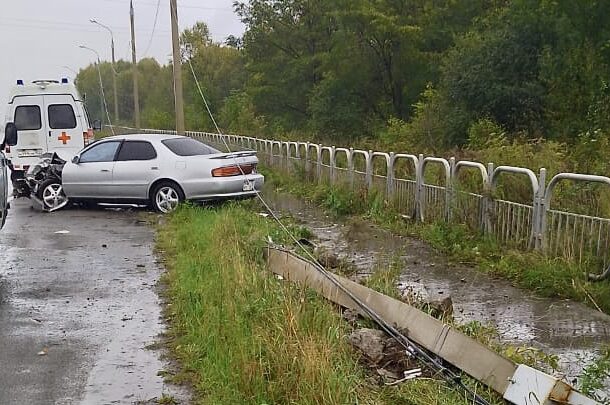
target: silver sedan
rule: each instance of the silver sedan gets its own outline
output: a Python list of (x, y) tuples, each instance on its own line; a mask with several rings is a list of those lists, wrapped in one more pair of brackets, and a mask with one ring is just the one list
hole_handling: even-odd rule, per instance
[[(254, 197), (263, 185), (264, 177), (257, 173), (258, 160), (254, 151), (223, 153), (192, 138), (172, 135), (147, 134), (108, 137), (87, 147), (63, 167), (61, 178), (61, 191), (67, 199), (74, 201), (88, 201), (118, 203), (144, 203), (161, 212), (169, 212), (175, 209), (180, 202), (185, 200), (200, 201)], [(50, 204), (62, 204), (61, 198), (48, 199)], [(58, 189), (56, 184), (53, 189), (57, 193)], [(51, 211), (54, 206), (47, 206)]]

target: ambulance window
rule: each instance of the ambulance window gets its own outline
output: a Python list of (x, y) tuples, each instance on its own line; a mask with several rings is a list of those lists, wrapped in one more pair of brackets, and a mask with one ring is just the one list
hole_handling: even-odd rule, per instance
[(49, 123), (51, 129), (71, 129), (76, 127), (76, 118), (72, 106), (68, 104), (58, 104), (54, 105), (49, 105), (48, 109)]
[(18, 130), (36, 130), (41, 129), (41, 117), (40, 108), (37, 106), (17, 106), (15, 112), (15, 118), (14, 122)]

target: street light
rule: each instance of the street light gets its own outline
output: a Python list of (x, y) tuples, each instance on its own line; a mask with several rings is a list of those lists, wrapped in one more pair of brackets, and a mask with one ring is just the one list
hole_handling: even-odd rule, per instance
[(116, 79), (117, 73), (115, 66), (116, 65), (115, 56), (115, 52), (114, 37), (113, 32), (107, 25), (103, 24), (92, 18), (91, 17), (90, 22), (99, 26), (105, 29), (110, 33), (111, 39), (111, 56), (112, 60), (113, 80), (114, 104), (114, 111), (115, 121), (119, 120), (118, 104), (117, 85)]
[[(79, 48), (88, 50), (92, 52), (96, 55), (97, 59), (97, 63), (96, 64), (98, 72), (99, 81), (100, 89), (100, 97), (101, 103), (100, 107), (101, 111), (101, 120), (103, 124), (104, 110), (106, 110), (106, 115), (108, 115), (103, 86), (102, 77), (101, 75), (100, 64), (101, 63), (99, 53), (94, 49), (83, 45), (79, 45)], [(108, 116), (108, 123), (111, 124), (110, 120)]]

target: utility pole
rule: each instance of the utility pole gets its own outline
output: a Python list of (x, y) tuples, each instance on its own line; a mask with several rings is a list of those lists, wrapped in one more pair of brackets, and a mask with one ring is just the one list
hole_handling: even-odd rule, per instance
[(136, 51), (135, 34), (134, 13), (133, 2), (134, 1), (130, 0), (130, 10), (131, 32), (132, 56), (133, 82), (134, 113), (135, 117), (135, 125), (137, 129), (140, 129), (140, 117), (139, 102), (138, 79)]
[(117, 87), (117, 76), (115, 54), (115, 47), (113, 31), (107, 26), (94, 19), (90, 19), (91, 23), (98, 25), (105, 29), (110, 33), (111, 37), (111, 50), (112, 64), (113, 76), (112, 74), (113, 81), (114, 103), (114, 115), (115, 125), (119, 120), (118, 98)]
[(171, 27), (172, 31), (173, 64), (174, 91), (175, 97), (176, 130), (178, 134), (184, 134), (185, 130), (184, 112), (183, 103), (183, 95), (182, 78), (180, 49), (178, 23), (177, 0), (170, 0)]

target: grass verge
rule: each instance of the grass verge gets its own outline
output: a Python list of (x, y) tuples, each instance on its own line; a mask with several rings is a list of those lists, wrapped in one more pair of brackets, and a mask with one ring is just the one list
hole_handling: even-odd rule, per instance
[(464, 404), (471, 403), (443, 382), (433, 379), (419, 379), (395, 387), (379, 386), (371, 382), (345, 338), (350, 329), (332, 305), (320, 298), (313, 292), (274, 278), (266, 269), (263, 258), (264, 242), (268, 235), (278, 242), (284, 238), (274, 224), (240, 205), (232, 204), (213, 209), (185, 206), (170, 215), (158, 233), (158, 249), (165, 259), (168, 270), (166, 277), (171, 339), (170, 348), (180, 364), (183, 373), (176, 378), (188, 378), (195, 388), (199, 404), (245, 404), (347, 404)]
[(468, 264), (481, 271), (510, 280), (517, 286), (534, 291), (540, 296), (575, 299), (610, 315), (610, 281), (590, 282), (585, 278), (587, 267), (558, 258), (551, 258), (535, 252), (525, 252), (501, 245), (489, 238), (472, 232), (464, 225), (443, 223), (423, 224), (408, 222), (384, 200), (382, 195), (361, 190), (356, 192), (324, 184), (310, 183), (302, 173), (277, 175), (273, 170), (263, 169), (267, 183), (274, 187), (312, 201), (322, 206), (330, 213), (337, 216), (360, 215), (395, 233), (418, 237), (427, 242), (451, 261)]

